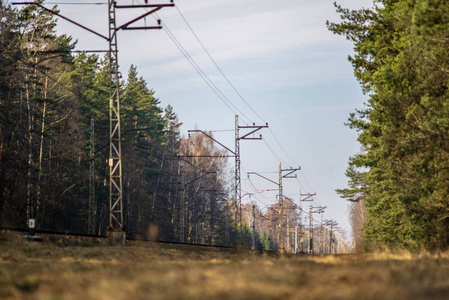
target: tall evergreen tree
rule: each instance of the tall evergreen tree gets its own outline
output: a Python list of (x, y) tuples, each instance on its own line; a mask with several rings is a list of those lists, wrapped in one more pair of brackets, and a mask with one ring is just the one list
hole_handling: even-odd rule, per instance
[[(391, 0), (387, 1), (374, 1), (374, 8), (351, 11), (335, 5), (343, 20), (340, 24), (328, 23), (329, 29), (335, 33), (344, 35), (354, 43), (355, 54), (349, 58), (354, 68), (355, 75), (369, 99), (365, 109), (352, 114), (347, 124), (360, 132), (358, 139), (365, 152), (354, 157), (347, 174), (353, 184), (363, 174), (364, 179), (363, 196), (368, 214), (368, 220), (364, 228), (367, 244), (377, 244), (393, 247), (440, 249), (448, 247), (448, 185), (449, 181), (447, 167), (449, 162), (447, 137), (449, 130), (447, 115), (449, 106), (447, 62), (446, 51), (448, 47), (448, 19), (445, 13), (449, 8), (449, 4), (444, 1), (406, 0)], [(360, 186), (352, 186), (348, 189), (339, 191), (349, 199), (360, 191)], [(358, 167), (368, 171), (359, 173), (352, 167)]]

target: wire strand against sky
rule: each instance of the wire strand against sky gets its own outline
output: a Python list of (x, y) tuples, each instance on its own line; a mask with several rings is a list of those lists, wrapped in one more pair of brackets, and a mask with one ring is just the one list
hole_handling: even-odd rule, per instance
[(296, 179), (302, 190), (306, 191), (307, 193), (307, 191), (297, 177)]
[(296, 163), (288, 154), (285, 150), (284, 148), (279, 141), (276, 136), (273, 132), (270, 127), (268, 128), (270, 132), (273, 136), (276, 142), (286, 156), (293, 164), (293, 166), (298, 166), (300, 165)]
[(217, 69), (226, 81), (234, 91), (239, 97), (256, 116), (265, 123), (267, 122), (249, 105), (249, 104), (244, 98), (241, 94), (230, 81), (216, 62), (207, 49), (201, 41), (185, 17), (180, 10), (178, 6), (175, 6), (175, 7), (183, 20), (186, 24), (189, 29), (192, 33), (197, 41), (203, 49)]
[(280, 157), (267, 142), (265, 139), (263, 139), (264, 143), (270, 151), (278, 161), (285, 165), (289, 165), (284, 162), (286, 161), (283, 161)]
[[(179, 14), (199, 44), (205, 52), (220, 73), (227, 82), (244, 103), (249, 107), (251, 111), (265, 123), (267, 123), (249, 104), (238, 91), (221, 69), (216, 62), (210, 53), (199, 38), (186, 18), (177, 5), (175, 7)], [(269, 144), (265, 142), (267, 146), (276, 158), (280, 161), (285, 165), (290, 166), (299, 166), (288, 154), (277, 138), (273, 132), (270, 127), (269, 130), (278, 145), (287, 158), (291, 161), (293, 165), (288, 164), (283, 161), (280, 157)], [(246, 118), (251, 122), (251, 118), (250, 120), (247, 116)], [(233, 105), (236, 109), (238, 108)]]
[(234, 114), (243, 116), (247, 121), (251, 122), (251, 120), (242, 113), (223, 93), (214, 83), (194, 60), (177, 39), (164, 22), (163, 24), (163, 28), (166, 33), (183, 55), (188, 61), (200, 76), (216, 95)]
[[(310, 185), (307, 180), (305, 176), (303, 171), (301, 169), (300, 172), (303, 178), (305, 183), (310, 190), (311, 191), (315, 191)], [(299, 180), (298, 181), (299, 183)]]
[[(213, 91), (222, 102), (235, 114), (239, 114), (248, 121), (252, 123), (251, 119), (241, 112), (223, 93), (207, 75), (189, 54), (165, 23), (163, 23), (163, 28), (166, 33), (183, 55), (189, 62), (195, 70), (205, 82)], [(179, 14), (199, 44), (223, 77), (233, 90), (250, 109), (253, 113), (265, 123), (266, 122), (249, 104), (238, 91), (215, 61), (210, 53), (201, 41), (185, 17), (177, 6), (175, 6)], [(294, 167), (299, 166), (286, 151), (270, 127), (268, 128), (275, 141), (286, 157), (290, 160)], [(264, 143), (277, 160), (278, 160), (283, 164), (287, 166), (292, 166), (284, 161), (274, 150), (264, 138)], [(313, 190), (306, 180), (303, 172), (301, 172), (304, 181), (311, 191)], [(160, 19), (158, 15), (154, 13), (153, 17), (156, 19)], [(304, 188), (299, 180), (298, 183)]]
[[(165, 23), (161, 21), (164, 30), (173, 42), (183, 55), (188, 61), (199, 75), (212, 90), (223, 103), (236, 115), (238, 114), (244, 118), (251, 124), (251, 120), (236, 107), (223, 93), (214, 83), (201, 68), (182, 45), (176, 37), (171, 31)], [(157, 13), (151, 14), (155, 20), (161, 20)], [(140, 1), (136, 0), (137, 3), (141, 4)], [(232, 110), (231, 106), (234, 108)]]
[[(251, 111), (265, 123), (267, 123), (248, 103), (238, 91), (223, 72), (211, 55), (199, 38), (198, 36), (188, 22), (185, 17), (176, 5), (176, 8), (181, 17), (184, 21), (196, 39), (215, 66), (231, 87), (241, 99), (251, 110)], [(298, 164), (290, 157), (273, 132), (269, 126), (269, 130), (278, 145), (287, 158), (293, 163), (293, 166), (298, 166)], [(281, 161), (286, 165), (291, 166), (285, 163), (269, 144), (265, 142), (267, 146), (276, 158)]]

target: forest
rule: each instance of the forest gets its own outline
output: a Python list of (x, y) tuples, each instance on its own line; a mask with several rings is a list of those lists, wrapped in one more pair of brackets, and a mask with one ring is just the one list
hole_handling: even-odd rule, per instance
[(346, 125), (357, 131), (361, 149), (359, 153), (350, 158), (346, 174), (349, 180), (348, 187), (338, 190), (342, 197), (354, 203), (352, 216), (358, 249), (373, 250), (381, 248), (419, 250), (444, 250), (449, 246), (449, 91), (449, 2), (441, 0), (375, 0), (371, 8), (349, 10), (335, 3), (335, 7), (341, 18), (341, 23), (327, 22), (328, 29), (335, 34), (342, 35), (353, 44), (354, 53), (348, 57), (367, 100), (363, 108), (352, 113)]
[[(54, 15), (35, 5), (17, 8), (0, 1), (0, 226), (6, 228), (27, 228), (28, 219), (36, 219), (36, 230), (105, 235), (109, 220), (109, 165), (109, 60), (108, 56), (74, 51), (77, 42), (73, 37), (56, 33), (57, 20)], [(187, 137), (180, 134), (181, 123), (172, 106), (162, 107), (154, 92), (138, 73), (137, 67), (132, 65), (120, 81), (123, 172), (123, 201), (127, 237), (198, 244), (233, 245), (236, 228), (242, 232), (245, 247), (252, 247), (251, 223), (253, 218), (251, 204), (244, 205), (242, 223), (234, 224), (234, 173), (221, 147), (200, 133), (193, 133)], [(274, 205), (263, 212), (256, 206), (256, 249), (276, 250), (278, 246), (279, 228), (278, 207)], [(292, 208), (286, 213), (292, 229), (299, 226), (298, 211)], [(94, 193), (94, 208), (89, 207), (89, 197)]]

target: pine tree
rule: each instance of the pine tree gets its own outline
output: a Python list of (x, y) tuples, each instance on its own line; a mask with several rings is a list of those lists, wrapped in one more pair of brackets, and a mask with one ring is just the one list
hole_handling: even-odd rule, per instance
[[(357, 183), (361, 174), (366, 181), (362, 193), (368, 213), (368, 219), (364, 229), (368, 244), (395, 247), (439, 249), (447, 247), (449, 241), (447, 236), (448, 224), (447, 214), (449, 206), (444, 200), (449, 196), (447, 186), (448, 181), (447, 170), (448, 161), (446, 136), (449, 128), (447, 119), (448, 105), (446, 59), (448, 20), (445, 14), (449, 6), (445, 1), (396, 0), (392, 1), (375, 1), (373, 9), (350, 11), (335, 5), (343, 20), (340, 24), (328, 23), (329, 29), (335, 33), (344, 35), (354, 43), (355, 55), (349, 59), (353, 66), (355, 75), (369, 99), (365, 109), (351, 115), (348, 125), (359, 131), (358, 139), (364, 150), (363, 154), (356, 155), (347, 172), (350, 178), (350, 188), (340, 191), (344, 197), (354, 200), (353, 196), (361, 193)], [(351, 169), (352, 164), (367, 171), (360, 174)]]

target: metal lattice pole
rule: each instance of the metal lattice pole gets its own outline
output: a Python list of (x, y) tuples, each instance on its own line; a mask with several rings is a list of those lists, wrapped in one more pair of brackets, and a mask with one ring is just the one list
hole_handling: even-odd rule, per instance
[(94, 157), (95, 159), (94, 142), (94, 120), (92, 117), (91, 122), (90, 148), (90, 153), (89, 176), (89, 205), (88, 228), (88, 234), (94, 234), (96, 226), (96, 205), (95, 182), (95, 164)]
[(118, 56), (115, 0), (108, 0), (109, 38), (109, 53), (110, 87), (109, 108), (110, 130), (109, 138), (110, 140), (109, 163), (109, 211), (110, 209), (109, 220), (108, 235), (111, 242), (115, 244), (125, 244), (126, 240), (126, 233), (124, 229), (123, 208), (122, 164), (121, 139), (120, 97), (119, 86)]
[[(108, 160), (110, 172), (109, 181), (109, 218), (108, 235), (109, 241), (113, 244), (120, 244), (124, 245), (126, 242), (126, 235), (123, 216), (124, 212), (123, 207), (122, 163), (121, 142), (120, 98), (118, 62), (117, 31), (122, 30), (137, 30), (158, 29), (162, 28), (160, 19), (157, 26), (143, 26), (129, 27), (134, 23), (159, 10), (165, 7), (174, 7), (173, 0), (168, 4), (119, 5), (117, 5), (115, 0), (108, 0), (108, 12), (109, 38), (60, 14), (56, 11), (49, 9), (38, 3), (34, 2), (18, 2), (12, 4), (19, 5), (36, 5), (50, 13), (55, 15), (104, 39), (109, 42), (109, 83), (110, 87), (109, 106), (110, 129), (109, 138), (110, 151)], [(152, 8), (151, 10), (118, 27), (116, 25), (116, 8), (122, 8), (126, 9), (133, 8)], [(29, 207), (27, 214), (28, 220), (35, 215), (30, 204), (31, 200), (28, 198), (27, 203)]]
[(281, 163), (279, 163), (279, 245), (278, 250), (280, 254), (286, 253), (285, 252), (285, 232), (284, 213), (284, 209), (283, 192), (282, 177), (283, 179), (282, 172)]
[(309, 216), (309, 254), (312, 255), (313, 255), (313, 224), (312, 209), (312, 205), (310, 205)]
[(254, 250), (256, 249), (255, 232), (255, 205), (253, 202), (252, 207), (252, 249)]
[[(241, 182), (240, 163), (241, 165), (240, 156), (240, 149), (239, 126), (239, 122), (238, 115), (235, 115), (235, 202), (236, 200), (235, 207), (235, 232), (236, 236), (234, 246), (236, 248), (241, 245), (242, 247), (241, 216)], [(239, 226), (240, 223), (240, 228)]]

